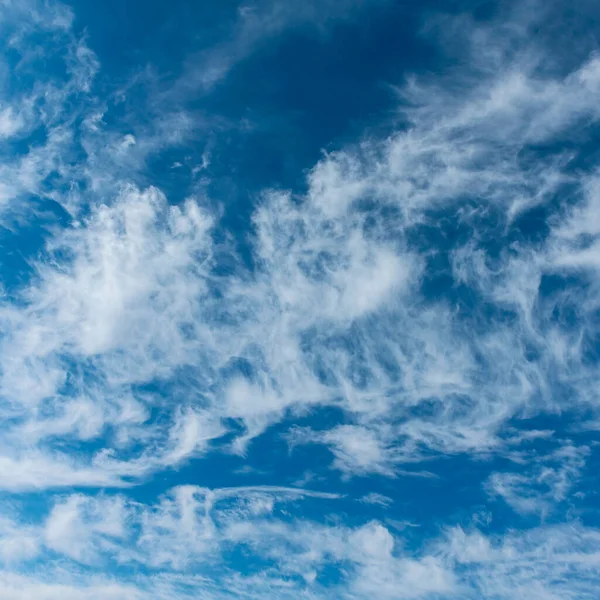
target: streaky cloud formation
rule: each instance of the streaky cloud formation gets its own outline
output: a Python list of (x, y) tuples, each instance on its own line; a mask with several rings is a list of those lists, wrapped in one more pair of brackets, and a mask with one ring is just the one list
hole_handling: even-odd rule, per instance
[[(201, 14), (202, 28), (183, 49), (195, 11), (182, 3), (164, 23), (159, 5), (131, 2), (144, 35), (117, 51), (124, 68), (115, 76), (100, 37), (111, 34), (90, 16), (91, 4), (0, 0), (0, 268), (0, 596), (9, 600), (262, 599), (473, 599), (592, 600), (600, 585), (597, 483), (600, 311), (600, 182), (596, 138), (600, 128), (599, 10), (586, 4), (574, 16), (566, 3), (508, 2), (400, 9), (384, 1), (225, 3)], [(336, 136), (308, 164), (295, 168), (315, 132), (298, 129), (287, 140), (226, 111), (246, 109), (227, 86), (235, 83), (261, 111), (280, 93), (288, 66), (272, 57), (300, 48), (329, 61), (367, 34), (383, 40), (363, 66), (332, 62), (340, 71), (373, 70), (384, 60), (397, 62), (396, 80), (385, 80), (388, 106), (360, 116), (368, 121), (361, 137)], [(167, 74), (142, 53), (143, 39), (180, 27), (183, 60), (174, 58)], [(425, 66), (409, 69), (402, 44), (386, 46), (382, 21), (410, 20), (415, 43), (426, 45)], [(263, 172), (245, 173), (244, 163), (270, 144), (297, 170), (292, 183), (264, 156)], [(298, 71), (302, 85), (322, 85), (312, 72)], [(282, 106), (280, 123), (294, 112)]]

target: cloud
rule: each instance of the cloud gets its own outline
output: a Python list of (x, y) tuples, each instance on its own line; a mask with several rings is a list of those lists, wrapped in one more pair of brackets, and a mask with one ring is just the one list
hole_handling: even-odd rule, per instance
[[(267, 595), (304, 594), (315, 599), (329, 597), (332, 591), (343, 598), (370, 598), (376, 592), (383, 598), (487, 597), (512, 598), (515, 590), (536, 599), (592, 597), (599, 578), (595, 567), (598, 531), (577, 523), (548, 526), (490, 536), (478, 530), (451, 527), (420, 549), (410, 550), (382, 524), (372, 521), (351, 527), (285, 519), (276, 507), (288, 504), (288, 511), (304, 493), (300, 490), (246, 488), (214, 490), (180, 486), (154, 506), (123, 502), (124, 498), (69, 496), (53, 507), (41, 529), (44, 533), (35, 549), (46, 559), (34, 578), (23, 578), (5, 571), (1, 575), (7, 590), (13, 589), (20, 580), (24, 591), (39, 590), (54, 599), (61, 592), (78, 597), (110, 597), (145, 597), (161, 599), (177, 593), (185, 598), (200, 594), (220, 600), (238, 592), (251, 599)], [(62, 571), (69, 561), (86, 562), (124, 565), (133, 561), (146, 567), (133, 582), (121, 577), (108, 583), (83, 572), (70, 576)], [(244, 576), (232, 574), (221, 562), (230, 547), (243, 547), (248, 567)], [(323, 578), (326, 570), (338, 570), (340, 576), (332, 589)], [(264, 500), (258, 510), (257, 500), (269, 497), (274, 501), (265, 509)], [(54, 577), (52, 585), (44, 580)]]
[[(72, 208), (73, 194), (61, 194), (59, 190), (72, 187), (78, 178), (77, 169), (73, 169), (77, 154), (77, 121), (93, 102), (89, 95), (99, 66), (96, 56), (86, 43), (72, 28), (73, 14), (70, 8), (58, 2), (43, 3), (32, 0), (26, 0), (20, 3), (6, 2), (0, 7), (3, 57), (0, 63), (3, 74), (0, 86), (0, 152), (2, 158), (0, 177), (2, 184), (2, 222), (6, 223), (7, 212), (15, 212), (21, 217), (31, 218), (31, 196), (51, 199)], [(15, 142), (26, 142), (27, 151), (15, 150)]]
[(40, 551), (41, 541), (41, 537), (36, 528), (25, 524), (14, 521), (5, 515), (0, 522), (0, 537), (2, 550), (0, 552), (0, 559), (3, 565), (11, 566), (37, 557)]
[[(42, 219), (40, 246), (26, 258), (27, 272), (0, 297), (0, 388), (0, 489), (27, 503), (38, 493), (33, 515), (16, 507), (0, 524), (0, 586), (8, 598), (328, 598), (535, 598), (595, 598), (598, 532), (560, 512), (570, 502), (593, 448), (577, 435), (598, 425), (597, 387), (599, 190), (597, 170), (580, 166), (598, 119), (599, 59), (579, 48), (568, 64), (530, 34), (540, 20), (525, 9), (484, 24), (464, 17), (442, 19), (442, 41), (459, 58), (443, 74), (410, 77), (396, 88), (400, 125), (385, 138), (369, 137), (324, 155), (306, 174), (305, 191), (266, 189), (259, 193), (245, 232), (229, 232), (215, 207), (223, 198), (191, 197), (177, 205), (153, 184), (148, 159), (189, 140), (202, 129), (183, 93), (178, 105), (159, 116), (138, 114), (134, 125), (111, 119), (116, 97), (104, 98), (95, 86), (102, 65), (86, 42), (72, 31), (72, 12), (58, 4), (2, 4), (3, 25), (18, 62), (10, 77), (28, 84), (11, 97), (5, 85), (0, 94), (1, 188), (4, 221), (17, 231), (26, 219)], [(353, 478), (435, 477), (437, 473), (411, 469), (457, 458), (483, 465), (483, 490), (521, 515), (555, 519), (551, 525), (486, 532), (445, 524), (442, 532), (416, 542), (408, 529), (396, 536), (377, 520), (349, 515), (341, 505)], [(229, 39), (190, 63), (184, 87), (209, 89), (264, 42), (299, 24), (323, 25), (362, 3), (286, 5), (272, 2), (241, 8)], [(323, 445), (333, 457), (319, 466), (323, 491), (286, 487), (287, 470), (274, 485), (209, 488), (194, 483), (223, 476), (224, 465), (250, 461), (268, 434), (298, 444)], [(400, 503), (361, 491), (363, 505), (387, 505), (395, 520)], [(557, 417), (565, 431), (555, 435), (540, 421)], [(496, 458), (518, 460), (519, 472), (491, 463)], [(39, 69), (50, 57), (62, 66), (57, 75)], [(239, 233), (249, 248), (243, 257), (231, 239)], [(41, 56), (30, 44), (38, 35), (45, 41)], [(306, 453), (308, 470), (320, 457)], [(458, 28), (464, 43), (450, 42)], [(176, 474), (182, 485), (164, 484)]]
[(586, 446), (575, 447), (571, 445), (565, 445), (537, 460), (532, 473), (493, 473), (486, 484), (490, 493), (502, 497), (513, 509), (522, 514), (534, 513), (544, 517), (550, 512), (555, 505), (565, 501), (569, 495), (571, 488), (577, 481), (585, 464), (585, 458), (590, 451)]
[(393, 504), (393, 500), (387, 496), (374, 492), (370, 492), (361, 498), (360, 501), (361, 502), (368, 504), (380, 505), (381, 506), (386, 507)]
[(547, 600), (555, 598), (592, 598), (597, 581), (597, 570), (592, 566), (595, 560), (598, 531), (574, 524), (549, 527), (542, 527), (526, 532), (512, 532), (498, 539), (490, 539), (478, 532), (466, 533), (459, 528), (450, 532), (446, 549), (447, 556), (465, 571), (464, 581), (484, 597), (512, 598), (516, 594), (524, 594), (537, 600)]
[(44, 531), (45, 545), (52, 550), (78, 562), (93, 564), (99, 559), (95, 547), (106, 549), (110, 548), (116, 541), (124, 536), (124, 506), (121, 498), (109, 499), (97, 503), (83, 496), (70, 496), (64, 502), (54, 506), (45, 524)]
[[(285, 2), (278, 0), (257, 0), (259, 1), (239, 4), (230, 26), (230, 35), (225, 41), (195, 54), (188, 61), (187, 69), (174, 87), (177, 95), (186, 94), (199, 94), (210, 89), (226, 77), (236, 64), (246, 59), (268, 42), (280, 36), (289, 29), (302, 27), (324, 32), (332, 22), (351, 19), (369, 4), (360, 0), (340, 0), (336, 2), (317, 0), (309, 0), (300, 4)], [(370, 4), (382, 3), (387, 0), (371, 0)]]
[(16, 456), (11, 456), (12, 452), (0, 457), (0, 464), (7, 475), (3, 479), (1, 488), (11, 492), (16, 492), (78, 486), (99, 487), (124, 485), (118, 473), (102, 472), (85, 463), (81, 464), (69, 457), (60, 456), (54, 456), (48, 451), (40, 451), (34, 449)]
[[(518, 414), (554, 407), (549, 367), (570, 342), (566, 332), (535, 322), (533, 314), (543, 273), (562, 266), (553, 256), (573, 238), (580, 208), (572, 209), (571, 230), (557, 228), (542, 248), (518, 247), (514, 256), (500, 255), (492, 269), (481, 238), (502, 232), (528, 207), (547, 202), (562, 184), (572, 183), (562, 152), (520, 160), (519, 150), (560, 137), (596, 116), (594, 102), (596, 59), (592, 56), (566, 75), (542, 67), (540, 51), (517, 36), (515, 52), (496, 70), (477, 53), (483, 43), (498, 46), (489, 61), (506, 52), (494, 29), (471, 26), (468, 68), (457, 74), (454, 82), (412, 79), (401, 90), (407, 127), (383, 140), (366, 140), (361, 146), (328, 154), (307, 174), (308, 191), (302, 199), (284, 191), (266, 191), (253, 214), (254, 272), (244, 271), (230, 247), (217, 246), (213, 237), (218, 217), (192, 199), (173, 207), (159, 190), (126, 184), (112, 197), (120, 178), (96, 179), (101, 163), (95, 150), (106, 136), (120, 153), (144, 144), (130, 133), (115, 137), (95, 119), (87, 120), (87, 178), (96, 184), (89, 211), (47, 242), (44, 256), (35, 263), (36, 275), (20, 296), (25, 306), (5, 305), (2, 317), (11, 333), (5, 341), (3, 393), (24, 408), (14, 434), (26, 432), (36, 443), (66, 435), (88, 442), (110, 431), (123, 447), (143, 442), (148, 447), (124, 462), (115, 448), (87, 458), (117, 481), (122, 475), (143, 476), (205, 452), (236, 421), (246, 430), (230, 446), (240, 454), (273, 423), (328, 405), (343, 409), (354, 423), (324, 432), (318, 438), (335, 452), (334, 467), (346, 472), (395, 474), (401, 462), (413, 462), (433, 453), (505, 451), (501, 427)], [(483, 332), (483, 312), (461, 313), (445, 299), (428, 298), (421, 290), (440, 249), (419, 247), (418, 232), (429, 233), (439, 209), (469, 231), (469, 241), (449, 254), (454, 285), (467, 285), (500, 309), (518, 311), (520, 321), (512, 328), (492, 319)], [(39, 159), (30, 152), (25, 159), (32, 189), (46, 168), (49, 144), (59, 144), (51, 156), (62, 156), (73, 131), (56, 126)], [(81, 40), (71, 47), (73, 88), (85, 93), (98, 64)], [(133, 392), (132, 387), (149, 385), (192, 396), (185, 406), (167, 406), (160, 391)], [(224, 375), (225, 367), (237, 359), (249, 365), (244, 374)], [(498, 210), (500, 229), (479, 221)], [(45, 419), (31, 416), (32, 406), (51, 409)], [(236, 265), (227, 277), (218, 273), (221, 262)], [(527, 358), (531, 344), (542, 354), (536, 362)], [(96, 204), (96, 192), (108, 192), (110, 200)], [(578, 378), (571, 372), (563, 378), (570, 383)], [(549, 355), (542, 339), (552, 339)]]
[[(131, 385), (166, 377), (180, 365), (191, 364), (200, 353), (200, 338), (189, 335), (195, 328), (195, 307), (207, 290), (198, 275), (209, 260), (212, 250), (210, 234), (211, 221), (191, 199), (184, 207), (168, 207), (165, 197), (153, 188), (143, 193), (127, 187), (111, 206), (99, 206), (84, 224), (75, 224), (69, 231), (47, 245), (47, 259), (36, 264), (37, 277), (23, 293), (21, 309), (7, 302), (1, 316), (13, 334), (4, 340), (2, 393), (14, 403), (10, 414), (16, 425), (7, 434), (16, 448), (23, 443), (53, 443), (68, 436), (83, 442), (100, 438), (109, 427), (123, 446), (143, 438), (150, 441), (152, 427), (140, 432), (149, 419), (148, 396), (131, 394)], [(219, 437), (224, 432), (217, 416), (191, 409), (172, 411), (172, 424), (159, 434), (164, 440), (163, 458), (146, 455), (133, 471), (146, 474), (151, 465), (172, 465), (192, 455), (208, 439)], [(22, 465), (19, 476), (3, 482), (5, 486), (52, 485), (51, 475), (54, 471), (59, 485), (85, 484), (86, 476), (96, 485), (118, 484), (119, 473), (130, 472), (130, 467), (110, 473), (90, 467), (72, 471), (71, 460), (44, 461), (43, 478), (27, 474), (36, 462), (26, 457), (19, 459), (5, 457)], [(106, 457), (100, 454), (95, 464), (107, 466)], [(60, 254), (67, 262), (52, 259)], [(73, 372), (73, 364), (82, 366)]]
[(15, 113), (12, 107), (7, 107), (0, 112), (0, 138), (8, 138), (14, 136), (20, 130), (23, 125), (23, 120), (21, 115)]
[(373, 473), (379, 473), (392, 477), (394, 473), (394, 463), (398, 461), (391, 446), (392, 436), (384, 432), (382, 427), (377, 431), (372, 431), (364, 427), (353, 425), (343, 425), (323, 432), (318, 432), (297, 430), (290, 437), (290, 441), (295, 445), (301, 443), (324, 443), (330, 447), (335, 458), (332, 466), (346, 474), (361, 475)]

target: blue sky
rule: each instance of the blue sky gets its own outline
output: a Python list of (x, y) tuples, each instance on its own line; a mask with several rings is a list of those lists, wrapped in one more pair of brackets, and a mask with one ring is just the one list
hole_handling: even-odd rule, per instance
[(587, 600), (600, 588), (598, 465), (600, 325), (600, 53), (600, 10), (594, 3), (353, 0), (218, 2), (0, 0), (0, 596), (4, 600), (395, 599)]

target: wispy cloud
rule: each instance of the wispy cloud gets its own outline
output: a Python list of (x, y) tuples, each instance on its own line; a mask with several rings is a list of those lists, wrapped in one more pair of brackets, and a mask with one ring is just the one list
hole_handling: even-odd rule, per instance
[(585, 458), (589, 452), (588, 447), (580, 447), (576, 448), (570, 445), (566, 445), (553, 452), (548, 454), (537, 460), (532, 473), (495, 473), (491, 475), (487, 485), (490, 493), (500, 496), (513, 508), (518, 512), (525, 514), (530, 513), (536, 513), (545, 518), (555, 505), (565, 500), (571, 492), (571, 488), (580, 476), (585, 463)]
[[(598, 530), (571, 519), (567, 510), (594, 447), (582, 435), (600, 420), (597, 396), (600, 237), (598, 173), (585, 149), (599, 121), (600, 59), (582, 42), (568, 61), (531, 32), (555, 18), (552, 7), (537, 15), (531, 3), (484, 22), (461, 16), (432, 20), (429, 29), (456, 61), (442, 73), (409, 76), (396, 87), (399, 125), (386, 138), (370, 137), (327, 153), (308, 171), (302, 192), (267, 188), (258, 194), (244, 233), (228, 231), (217, 207), (223, 199), (196, 195), (175, 206), (153, 182), (148, 160), (195, 138), (205, 125), (187, 103), (202, 96), (262, 44), (297, 25), (321, 26), (367, 7), (350, 2), (296, 4), (269, 2), (240, 7), (227, 40), (191, 60), (172, 92), (151, 98), (155, 112), (125, 105), (126, 119), (112, 119), (117, 95), (95, 88), (102, 66), (87, 41), (73, 30), (73, 12), (59, 4), (4, 2), (0, 7), (4, 43), (17, 58), (0, 90), (0, 196), (3, 221), (15, 231), (44, 208), (61, 212), (44, 224), (38, 248), (26, 257), (27, 272), (0, 298), (0, 486), (8, 508), (0, 524), (0, 587), (7, 598), (328, 598), (483, 598), (582, 599), (596, 597)], [(417, 544), (408, 529), (396, 535), (372, 518), (349, 518), (341, 504), (348, 495), (361, 499), (361, 510), (385, 505), (392, 523), (404, 519), (398, 502), (378, 493), (350, 493), (358, 478), (437, 477), (434, 460), (460, 458), (487, 467), (480, 483), (492, 506), (501, 500), (523, 517), (538, 516), (546, 524), (522, 530), (481, 531), (452, 523)], [(307, 457), (305, 468), (325, 473), (313, 491), (287, 485), (289, 480), (237, 487), (195, 485), (248, 458), (273, 435), (272, 459), (292, 462), (309, 447), (328, 448), (331, 458)], [(558, 434), (539, 421), (558, 415), (562, 418)], [(25, 492), (38, 493), (36, 509), (28, 512)], [(248, 251), (242, 256), (232, 238), (242, 234)], [(51, 58), (60, 65), (56, 72), (39, 67)], [(129, 489), (150, 482), (143, 498)], [(174, 106), (162, 113), (164, 99), (178, 96)], [(286, 457), (279, 442), (298, 447)], [(194, 473), (178, 471), (194, 460)], [(165, 482), (181, 474), (180, 486)]]

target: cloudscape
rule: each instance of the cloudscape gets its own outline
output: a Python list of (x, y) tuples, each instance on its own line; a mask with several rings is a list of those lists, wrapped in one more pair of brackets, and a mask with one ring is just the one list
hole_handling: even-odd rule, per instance
[(600, 408), (600, 5), (590, 0), (425, 0), (103, 0), (0, 0), (0, 597), (4, 600), (403, 600), (593, 600), (600, 590), (600, 506), (598, 473)]

